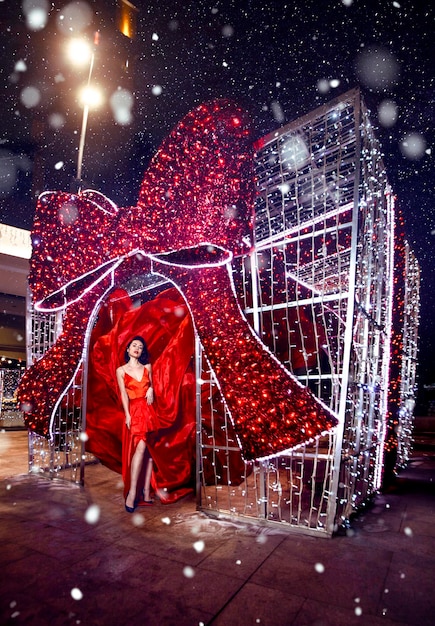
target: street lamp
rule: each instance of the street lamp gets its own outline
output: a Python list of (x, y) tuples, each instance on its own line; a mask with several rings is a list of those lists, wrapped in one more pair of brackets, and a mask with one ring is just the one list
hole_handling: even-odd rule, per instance
[(83, 114), (81, 131), (80, 135), (77, 165), (77, 172), (76, 177), (77, 181), (81, 182), (83, 156), (85, 141), (88, 117), (90, 108), (94, 108), (100, 105), (102, 101), (101, 91), (89, 84), (89, 80), (88, 83), (81, 91), (80, 99), (83, 105)]
[(100, 91), (91, 85), (95, 56), (95, 48), (99, 41), (99, 33), (95, 33), (94, 44), (92, 48), (88, 42), (82, 39), (73, 39), (69, 42), (68, 51), (68, 55), (73, 64), (78, 65), (89, 65), (88, 76), (86, 86), (82, 89), (80, 99), (83, 106), (83, 114), (81, 131), (80, 136), (77, 163), (76, 180), (80, 186), (82, 171), (83, 157), (87, 126), (89, 113), (89, 109), (99, 106), (102, 101), (102, 96)]

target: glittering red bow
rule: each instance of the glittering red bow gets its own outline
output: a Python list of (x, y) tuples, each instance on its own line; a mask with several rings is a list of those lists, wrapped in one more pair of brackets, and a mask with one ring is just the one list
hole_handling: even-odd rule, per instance
[[(215, 101), (200, 106), (184, 118), (162, 145), (145, 174), (137, 206), (120, 209), (100, 193), (87, 190), (77, 195), (49, 191), (39, 198), (32, 235), (33, 249), (29, 282), (37, 308), (47, 310), (68, 307), (62, 336), (51, 350), (26, 373), (19, 391), (21, 401), (28, 404), (27, 425), (38, 432), (49, 433), (49, 418), (80, 361), (85, 344), (86, 324), (99, 300), (112, 286), (136, 274), (158, 274), (168, 279), (179, 288), (189, 306), (204, 353), (215, 375), (246, 459), (262, 458), (279, 453), (311, 440), (334, 426), (337, 420), (284, 368), (255, 335), (239, 308), (231, 278), (232, 254), (248, 252), (254, 191), (251, 144), (245, 113), (229, 101)], [(76, 346), (65, 367), (59, 369), (59, 359), (65, 359), (71, 333), (77, 333)], [(52, 385), (48, 386), (43, 377), (51, 377)]]

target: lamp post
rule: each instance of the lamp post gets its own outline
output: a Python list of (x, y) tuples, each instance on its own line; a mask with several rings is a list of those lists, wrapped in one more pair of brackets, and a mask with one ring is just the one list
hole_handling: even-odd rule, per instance
[(93, 49), (86, 40), (78, 39), (71, 40), (68, 48), (69, 56), (73, 63), (77, 65), (89, 64), (88, 78), (86, 85), (82, 90), (80, 99), (83, 105), (83, 113), (78, 152), (76, 175), (76, 182), (80, 190), (82, 175), (83, 158), (86, 135), (90, 107), (97, 107), (102, 101), (101, 92), (91, 85), (95, 58), (95, 48), (99, 41), (99, 33), (95, 33)]
[(89, 97), (90, 95), (90, 83), (92, 76), (93, 69), (95, 56), (94, 52), (92, 51), (91, 55), (88, 78), (86, 91), (84, 97), (82, 97), (83, 105), (83, 114), (81, 131), (80, 135), (78, 155), (77, 164), (76, 179), (81, 182), (83, 156), (89, 111), (90, 101)]

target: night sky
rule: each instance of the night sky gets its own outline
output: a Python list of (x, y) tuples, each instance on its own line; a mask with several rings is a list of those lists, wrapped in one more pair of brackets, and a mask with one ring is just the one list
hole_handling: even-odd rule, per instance
[[(143, 172), (160, 143), (181, 117), (201, 102), (216, 97), (231, 97), (248, 110), (253, 120), (254, 139), (280, 127), (354, 87), (360, 86), (382, 146), (388, 177), (405, 218), (406, 233), (422, 268), (419, 386), (435, 382), (435, 332), (432, 317), (435, 310), (433, 245), (435, 241), (434, 176), (432, 149), (434, 138), (434, 48), (435, 32), (434, 11), (432, 2), (335, 0), (309, 0), (289, 2), (255, 1), (138, 1), (137, 35), (132, 41), (115, 32), (115, 2), (50, 2), (46, 0), (0, 1), (2, 61), (0, 71), (3, 101), (0, 119), (0, 221), (20, 227), (31, 228), (36, 194), (45, 189), (68, 190), (75, 176), (81, 112), (77, 99), (77, 89), (87, 81), (87, 71), (73, 68), (63, 52), (70, 35), (87, 35), (100, 31), (100, 42), (96, 48), (93, 78), (105, 91), (105, 104), (90, 114), (84, 157), (83, 177), (88, 185), (103, 192), (122, 207), (135, 203)], [(35, 22), (28, 10), (40, 5), (42, 20)], [(118, 118), (120, 103), (132, 119)], [(110, 105), (112, 94), (118, 94), (118, 106)]]

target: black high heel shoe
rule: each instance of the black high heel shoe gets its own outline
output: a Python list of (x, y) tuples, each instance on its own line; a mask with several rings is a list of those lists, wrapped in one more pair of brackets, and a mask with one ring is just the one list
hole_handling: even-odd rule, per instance
[(129, 507), (126, 503), (126, 502), (127, 497), (125, 500), (125, 508), (126, 512), (131, 513), (133, 513), (135, 510), (136, 504), (136, 500), (133, 507)]

